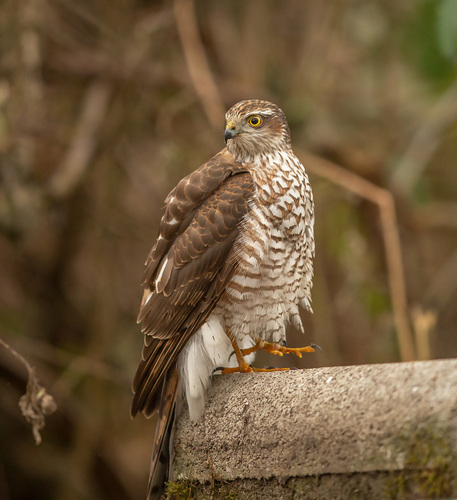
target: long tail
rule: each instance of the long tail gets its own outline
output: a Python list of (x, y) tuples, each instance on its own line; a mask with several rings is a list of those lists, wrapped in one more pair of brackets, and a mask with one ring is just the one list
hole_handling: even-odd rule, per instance
[(178, 391), (178, 372), (175, 364), (167, 373), (163, 381), (162, 390), (160, 401), (159, 412), (154, 441), (147, 495), (147, 500), (159, 500), (164, 492), (165, 482), (168, 478), (171, 459), (170, 454), (171, 435), (176, 412), (176, 403)]

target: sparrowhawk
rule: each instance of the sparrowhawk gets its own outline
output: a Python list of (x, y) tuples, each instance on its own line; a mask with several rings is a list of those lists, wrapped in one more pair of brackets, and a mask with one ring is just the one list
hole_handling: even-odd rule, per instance
[[(253, 352), (265, 347), (272, 352), (293, 352), (299, 354), (312, 348), (288, 349), (284, 347), (286, 326), (289, 322), (303, 332), (298, 306), (311, 311), (314, 244), (314, 210), (312, 190), (304, 167), (292, 151), (288, 124), (284, 113), (277, 105), (261, 100), (245, 100), (236, 104), (226, 113), (225, 148), (199, 168), (180, 181), (167, 197), (157, 240), (147, 259), (143, 282), (144, 293), (138, 320), (142, 325), (144, 344), (141, 360), (133, 384), (134, 396), (131, 409), (132, 417), (141, 411), (148, 416), (161, 405), (149, 487), (152, 494), (166, 441), (175, 410), (176, 394), (183, 392), (187, 401), (191, 419), (196, 420), (203, 413), (206, 389), (216, 367), (227, 367), (226, 371), (252, 371)], [(239, 368), (232, 368), (235, 357), (230, 358), (235, 350)]]

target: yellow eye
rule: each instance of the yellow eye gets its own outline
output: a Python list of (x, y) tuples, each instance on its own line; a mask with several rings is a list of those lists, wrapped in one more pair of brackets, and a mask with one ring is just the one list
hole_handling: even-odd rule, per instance
[(254, 115), (249, 118), (248, 121), (249, 124), (254, 127), (259, 127), (263, 122), (263, 120), (261, 116), (259, 115)]

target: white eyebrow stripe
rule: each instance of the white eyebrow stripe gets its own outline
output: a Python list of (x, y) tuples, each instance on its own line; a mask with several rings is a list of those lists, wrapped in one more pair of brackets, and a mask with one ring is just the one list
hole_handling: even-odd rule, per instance
[(275, 112), (271, 110), (265, 109), (261, 109), (259, 110), (254, 110), (249, 112), (248, 116), (250, 116), (256, 114), (271, 116), (275, 114)]

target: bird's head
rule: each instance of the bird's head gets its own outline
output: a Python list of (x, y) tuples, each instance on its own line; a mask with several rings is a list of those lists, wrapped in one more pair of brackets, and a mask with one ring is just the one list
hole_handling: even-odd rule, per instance
[(228, 151), (239, 161), (251, 161), (258, 157), (265, 156), (279, 150), (290, 150), (290, 134), (288, 124), (284, 113), (278, 106), (270, 102), (261, 100), (243, 100), (231, 107), (225, 115), (226, 125), (224, 136)]

